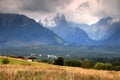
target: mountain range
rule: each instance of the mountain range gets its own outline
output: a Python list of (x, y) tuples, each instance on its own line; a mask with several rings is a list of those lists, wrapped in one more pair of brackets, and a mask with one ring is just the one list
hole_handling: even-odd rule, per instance
[(72, 27), (67, 21), (64, 15), (60, 14), (56, 14), (58, 15), (54, 18), (56, 25), (55, 27), (49, 28), (52, 30), (58, 35), (62, 37), (67, 43), (71, 44), (75, 44), (88, 45), (90, 44), (91, 40), (88, 35), (85, 31), (77, 27)]
[(94, 40), (98, 42), (95, 44), (104, 45), (109, 45), (114, 46), (112, 45), (116, 46), (114, 45), (120, 45), (120, 22), (115, 20), (110, 17), (106, 17), (108, 18), (103, 18), (98, 21), (97, 23), (90, 25), (85, 26), (82, 24), (83, 25), (80, 24), (76, 26), (78, 26), (89, 34), (89, 37)]
[(114, 19), (110, 17), (103, 18), (98, 21), (97, 23), (90, 25), (84, 24), (80, 24), (72, 22), (67, 21), (64, 15), (59, 14), (58, 13), (56, 17), (54, 17), (54, 20), (56, 24), (57, 25), (49, 29), (53, 30), (57, 35), (58, 35), (63, 38), (66, 42), (74, 44), (72, 43), (75, 43), (85, 45), (112, 45), (110, 46), (115, 45), (113, 46), (117, 45), (116, 46), (120, 45), (120, 21)]
[(53, 45), (64, 44), (68, 44), (87, 45), (96, 45), (96, 46), (100, 45), (120, 46), (120, 21), (118, 21), (110, 17), (100, 19), (97, 23), (90, 25), (84, 24), (80, 24), (72, 22), (67, 21), (64, 15), (62, 14), (57, 14), (53, 19), (56, 24), (55, 26), (51, 27), (44, 26), (32, 19), (24, 15), (17, 14), (1, 13), (0, 14), (0, 46), (16, 46), (35, 45), (44, 45), (48, 44)]
[(30, 44), (31, 45), (49, 44), (61, 44), (65, 41), (62, 38), (57, 35), (52, 31), (44, 27), (38, 23), (34, 20), (23, 15), (15, 14), (0, 13), (0, 45), (3, 46), (22, 46)]

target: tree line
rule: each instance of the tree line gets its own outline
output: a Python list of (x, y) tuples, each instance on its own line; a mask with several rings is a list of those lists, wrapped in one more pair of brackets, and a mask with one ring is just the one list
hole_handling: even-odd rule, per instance
[(48, 63), (51, 64), (65, 66), (79, 67), (91, 69), (106, 70), (113, 70), (120, 71), (120, 58), (109, 59), (107, 58), (99, 58), (85, 59), (70, 59), (66, 60), (62, 57), (58, 57), (57, 59), (53, 60), (48, 60)]
[[(119, 57), (117, 58), (87, 58), (73, 59), (68, 59), (61, 57), (56, 58), (58, 59), (50, 59), (52, 60), (46, 59), (39, 59), (41, 60), (33, 58), (32, 59), (34, 59), (33, 61), (41, 62), (45, 62), (51, 64), (63, 66), (64, 66), (79, 67), (91, 69), (106, 70), (113, 70), (120, 71), (120, 58)], [(2, 63), (5, 64), (9, 64), (10, 62), (8, 58), (3, 58)], [(22, 57), (18, 57), (16, 58), (20, 58)], [(21, 58), (24, 59), (24, 57)], [(32, 58), (28, 58), (29, 59), (31, 59)]]

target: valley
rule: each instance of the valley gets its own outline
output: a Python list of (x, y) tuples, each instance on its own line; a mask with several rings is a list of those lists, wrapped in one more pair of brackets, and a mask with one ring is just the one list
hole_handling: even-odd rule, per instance
[(102, 0), (0, 0), (0, 80), (120, 80), (120, 9), (120, 0), (108, 0), (110, 1)]
[(4, 47), (0, 48), (0, 54), (3, 55), (10, 55), (25, 56), (31, 56), (29, 55), (34, 54), (38, 55), (36, 54), (49, 55), (49, 54), (52, 55), (66, 57), (66, 55), (70, 55), (72, 59), (73, 58), (79, 58), (84, 57), (88, 58), (97, 57), (106, 57), (110, 58), (119, 57), (120, 55), (120, 48), (119, 46), (115, 47), (117, 46), (113, 47), (112, 45), (112, 47), (108, 46), (79, 46), (81, 45), (77, 46), (76, 45), (70, 46), (56, 45), (52, 46), (54, 45), (45, 45), (47, 46), (43, 45), (38, 46), (34, 45), (36, 46), (19, 47)]

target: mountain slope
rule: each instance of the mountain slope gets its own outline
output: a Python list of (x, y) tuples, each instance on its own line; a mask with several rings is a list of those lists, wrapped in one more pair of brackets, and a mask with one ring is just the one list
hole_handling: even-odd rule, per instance
[(98, 29), (94, 32), (94, 36), (95, 35), (99, 37), (98, 39), (98, 43), (101, 45), (116, 46), (120, 45), (120, 22), (113, 19), (114, 18), (108, 17), (107, 18), (103, 18), (99, 20), (96, 24), (91, 25), (91, 27)]
[(11, 45), (15, 44), (17, 47), (17, 44), (22, 45), (23, 43), (23, 45), (27, 43), (32, 44), (56, 44), (63, 43), (63, 39), (62, 39), (58, 36), (52, 31), (51, 31), (46, 28), (45, 28), (38, 23), (34, 21), (34, 20), (27, 17), (23, 15), (15, 14), (5, 14), (1, 13), (0, 16), (0, 44), (3, 45)]
[(75, 26), (80, 28), (81, 29), (85, 30), (92, 39), (94, 39), (95, 44), (100, 45), (112, 45), (110, 46), (115, 45), (120, 45), (120, 22), (115, 20), (110, 17), (106, 17), (108, 18), (104, 18), (100, 19), (97, 23), (91, 25), (87, 25), (87, 26), (82, 24), (78, 24), (72, 23), (73, 27), (75, 24)]
[(111, 29), (112, 33), (109, 37), (101, 42), (101, 44), (108, 45), (116, 46), (120, 46), (120, 22), (115, 22), (112, 24), (113, 28)]
[(63, 38), (66, 42), (71, 44), (75, 43), (85, 45), (83, 44), (88, 44), (86, 45), (90, 44), (91, 40), (88, 36), (86, 32), (76, 27), (75, 28), (70, 25), (66, 20), (64, 15), (58, 14), (60, 15), (57, 15), (54, 19), (56, 23), (56, 26), (53, 28), (50, 29), (52, 30), (57, 34)]

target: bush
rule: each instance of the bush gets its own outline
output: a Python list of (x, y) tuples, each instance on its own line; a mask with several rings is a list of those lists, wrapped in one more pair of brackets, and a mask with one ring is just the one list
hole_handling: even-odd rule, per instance
[(120, 66), (113, 66), (113, 68), (112, 69), (116, 71), (120, 71)]
[(120, 62), (116, 62), (112, 63), (113, 67), (113, 70), (120, 71)]
[(65, 62), (66, 67), (67, 66), (80, 67), (81, 67), (82, 62), (79, 60), (69, 60)]
[(53, 64), (58, 65), (64, 65), (64, 61), (63, 57), (58, 57), (55, 61), (55, 63)]
[(54, 64), (54, 60), (49, 60), (48, 63), (50, 64)]
[(112, 65), (115, 66), (120, 66), (120, 62), (113, 62)]
[(84, 60), (82, 63), (82, 67), (85, 68), (91, 68), (92, 64), (93, 63), (89, 60)]
[(100, 69), (107, 70), (112, 70), (112, 65), (108, 63), (104, 63), (106, 64), (102, 63), (98, 62), (99, 63), (96, 63), (94, 67), (95, 69), (99, 69), (100, 71)]
[(96, 63), (94, 67), (96, 69), (100, 69), (98, 70), (103, 69), (103, 63), (97, 62), (99, 63)]
[(2, 64), (9, 64), (10, 62), (8, 58), (3, 58), (2, 60)]
[(112, 65), (109, 63), (105, 63), (104, 66), (104, 68), (102, 69), (107, 70), (112, 70)]

